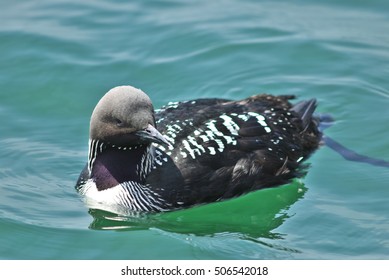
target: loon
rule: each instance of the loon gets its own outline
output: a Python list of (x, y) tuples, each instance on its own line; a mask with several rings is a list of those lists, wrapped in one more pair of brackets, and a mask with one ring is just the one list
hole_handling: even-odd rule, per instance
[(76, 186), (77, 191), (88, 200), (101, 205), (115, 206), (138, 212), (155, 212), (170, 211), (231, 198), (256, 190), (281, 185), (300, 175), (302, 162), (319, 147), (322, 135), (318, 128), (319, 120), (313, 116), (316, 106), (316, 99), (305, 100), (293, 105), (288, 101), (295, 97), (291, 95), (274, 96), (266, 94), (255, 95), (239, 101), (215, 98), (199, 99), (181, 102), (172, 102), (155, 111), (151, 100), (144, 92), (131, 86), (118, 86), (108, 91), (100, 100), (93, 111), (90, 122), (88, 160), (78, 179)]

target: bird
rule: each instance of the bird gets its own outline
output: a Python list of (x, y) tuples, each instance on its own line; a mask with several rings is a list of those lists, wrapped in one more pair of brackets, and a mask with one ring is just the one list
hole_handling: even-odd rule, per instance
[(172, 211), (233, 198), (257, 190), (282, 185), (301, 175), (304, 161), (319, 147), (322, 134), (318, 128), (320, 120), (313, 115), (317, 105), (316, 99), (305, 100), (292, 104), (293, 95), (280, 95), (258, 94), (239, 100), (234, 100), (219, 98), (205, 98), (186, 101), (172, 102), (155, 110), (149, 96), (141, 90), (129, 85), (113, 87), (98, 102), (92, 113), (90, 121), (88, 159), (78, 179), (75, 187), (81, 196), (97, 205), (117, 207), (138, 213)]

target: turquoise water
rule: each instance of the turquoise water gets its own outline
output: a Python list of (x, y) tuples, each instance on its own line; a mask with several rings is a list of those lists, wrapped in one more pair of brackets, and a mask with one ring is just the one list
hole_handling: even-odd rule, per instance
[(241, 1), (102, 1), (2, 1), (0, 33), (0, 180), (0, 259), (387, 259), (389, 254), (389, 169), (346, 160), (328, 147), (322, 147), (309, 160), (310, 165), (306, 176), (282, 187), (255, 192), (236, 199), (176, 212), (138, 217), (123, 217), (101, 211), (89, 211), (74, 190), (75, 181), (86, 161), (89, 117), (96, 103), (105, 92), (116, 85), (130, 84), (140, 88), (149, 94), (157, 108), (168, 102), (204, 97), (243, 98), (255, 93), (296, 94), (300, 99), (318, 98), (318, 112), (331, 114), (337, 121), (325, 133), (354, 151), (373, 157), (389, 160), (389, 5), (387, 1)]

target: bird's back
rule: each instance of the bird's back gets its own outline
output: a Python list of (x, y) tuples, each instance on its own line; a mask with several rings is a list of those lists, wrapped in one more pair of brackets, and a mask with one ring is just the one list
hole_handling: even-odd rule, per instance
[(146, 182), (149, 187), (164, 196), (173, 208), (214, 201), (233, 197), (254, 190), (281, 184), (296, 176), (301, 162), (314, 150), (318, 147), (321, 135), (317, 128), (317, 122), (312, 116), (316, 104), (315, 100), (303, 101), (294, 105), (288, 103), (292, 96), (274, 96), (262, 94), (238, 101), (232, 101), (224, 99), (201, 99), (184, 102), (170, 103), (156, 112), (156, 121), (158, 129), (172, 145), (168, 147), (156, 145), (155, 154), (155, 165), (153, 170), (148, 176)]

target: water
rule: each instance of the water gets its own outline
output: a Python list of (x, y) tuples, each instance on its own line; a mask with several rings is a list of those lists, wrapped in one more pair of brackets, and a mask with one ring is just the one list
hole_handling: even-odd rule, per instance
[(138, 217), (124, 217), (101, 211), (88, 211), (73, 187), (80, 171), (86, 162), (89, 118), (93, 108), (104, 92), (117, 85), (130, 84), (142, 89), (150, 95), (157, 108), (168, 102), (204, 97), (243, 98), (255, 93), (296, 94), (300, 99), (317, 98), (319, 102), (318, 112), (329, 113), (337, 120), (325, 133), (349, 148), (369, 156), (389, 160), (388, 130), (389, 108), (389, 4), (385, 1), (294, 1), (194, 1), (130, 1), (47, 1), (2, 1), (0, 35), (0, 122), (0, 259), (386, 259), (389, 254), (388, 169), (346, 160), (327, 147), (322, 147), (309, 160), (310, 165), (306, 176), (282, 187), (255, 192), (236, 199), (176, 212)]

